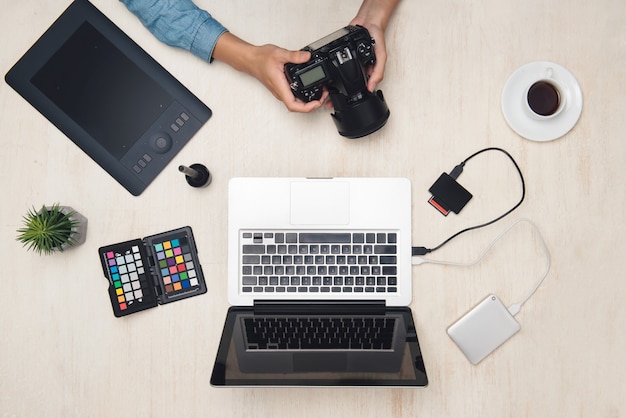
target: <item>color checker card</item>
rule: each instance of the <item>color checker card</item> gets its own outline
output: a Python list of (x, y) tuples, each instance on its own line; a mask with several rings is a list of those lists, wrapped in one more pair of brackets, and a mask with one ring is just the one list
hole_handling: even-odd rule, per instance
[(99, 253), (105, 276), (109, 282), (109, 293), (115, 317), (119, 317), (181, 299), (206, 293), (206, 285), (198, 259), (193, 233), (189, 226), (139, 239), (101, 247)]

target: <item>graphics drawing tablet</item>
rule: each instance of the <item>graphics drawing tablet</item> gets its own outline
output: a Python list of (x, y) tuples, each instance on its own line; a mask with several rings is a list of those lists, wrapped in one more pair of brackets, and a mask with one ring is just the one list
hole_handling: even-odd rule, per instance
[(87, 0), (75, 0), (13, 67), (5, 76), (6, 82), (133, 195), (139, 195), (155, 178), (210, 117), (212, 111)]

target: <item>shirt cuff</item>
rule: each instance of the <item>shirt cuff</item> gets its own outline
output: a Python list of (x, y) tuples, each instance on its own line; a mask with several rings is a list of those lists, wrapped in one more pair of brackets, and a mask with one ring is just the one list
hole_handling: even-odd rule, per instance
[(209, 16), (199, 27), (192, 42), (190, 50), (195, 55), (210, 62), (213, 62), (212, 54), (217, 41), (221, 35), (228, 30), (216, 20)]

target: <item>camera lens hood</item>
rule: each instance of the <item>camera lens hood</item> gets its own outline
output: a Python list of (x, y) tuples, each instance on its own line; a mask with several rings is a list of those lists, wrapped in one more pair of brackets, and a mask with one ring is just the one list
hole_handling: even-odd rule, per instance
[(373, 93), (366, 90), (363, 99), (356, 102), (348, 103), (347, 97), (339, 92), (335, 93), (331, 92), (330, 97), (334, 107), (334, 113), (331, 114), (340, 135), (345, 137), (354, 139), (366, 136), (376, 131), (385, 125), (390, 115), (389, 109), (383, 97), (382, 91), (378, 90)]

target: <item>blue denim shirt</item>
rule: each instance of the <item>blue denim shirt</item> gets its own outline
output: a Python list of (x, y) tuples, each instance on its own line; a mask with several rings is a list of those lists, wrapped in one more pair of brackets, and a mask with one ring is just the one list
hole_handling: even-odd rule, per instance
[(224, 27), (207, 12), (199, 8), (190, 0), (121, 0), (131, 12), (136, 15), (147, 29), (163, 42), (169, 45), (182, 48), (190, 51), (197, 56), (210, 62), (213, 50), (218, 39), (228, 29)]

